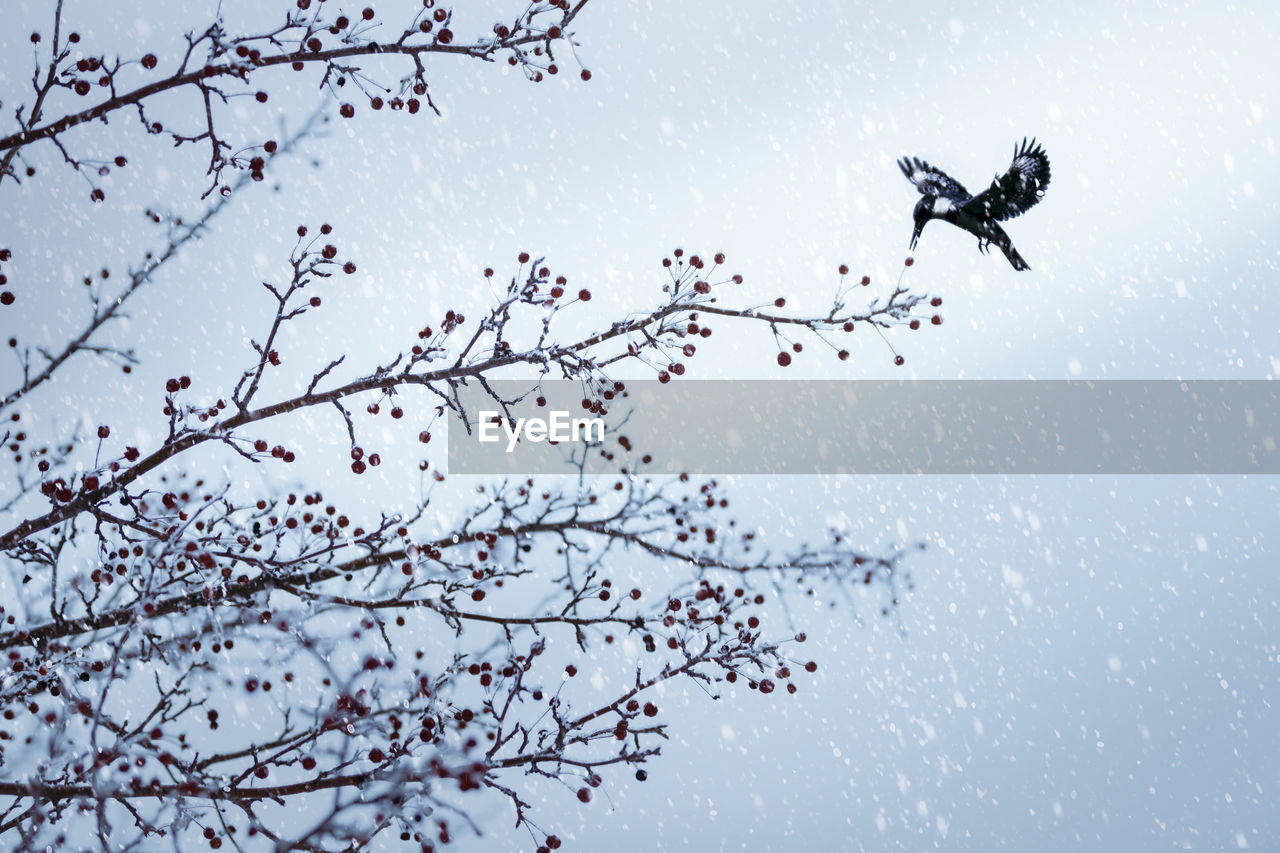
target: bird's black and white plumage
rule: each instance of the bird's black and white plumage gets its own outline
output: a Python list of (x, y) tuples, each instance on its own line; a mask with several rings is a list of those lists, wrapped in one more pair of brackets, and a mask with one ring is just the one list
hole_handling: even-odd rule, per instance
[(974, 197), (958, 182), (940, 170), (917, 158), (904, 158), (898, 163), (905, 176), (914, 184), (922, 195), (913, 212), (914, 228), (910, 247), (913, 251), (925, 225), (930, 219), (942, 219), (958, 226), (978, 237), (980, 250), (985, 252), (992, 242), (1000, 248), (1016, 270), (1031, 269), (1013, 246), (1010, 237), (997, 223), (1018, 216), (1036, 204), (1044, 194), (1050, 180), (1050, 165), (1044, 149), (1033, 139), (1029, 142), (1025, 138), (1020, 146), (1015, 146), (1012, 164), (1004, 174), (997, 177), (986, 190)]

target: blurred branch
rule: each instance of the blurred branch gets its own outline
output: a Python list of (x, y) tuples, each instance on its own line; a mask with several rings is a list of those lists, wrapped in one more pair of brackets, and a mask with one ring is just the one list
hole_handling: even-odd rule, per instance
[[(34, 374), (29, 355), (23, 357), (23, 383), (7, 393), (0, 405), (0, 411), (10, 406), (52, 377), (59, 368), (77, 353), (85, 352), (123, 354), (130, 363), (134, 361), (131, 353), (98, 346), (92, 343), (92, 338), (109, 322), (121, 316), (126, 303), (147, 284), (151, 282), (160, 268), (177, 256), (187, 244), (206, 230), (210, 222), (229, 205), (239, 192), (253, 182), (249, 174), (244, 174), (202, 212), (196, 220), (188, 222), (178, 217), (173, 223), (175, 230), (164, 249), (157, 253), (148, 252), (145, 261), (131, 273), (124, 289), (112, 299), (103, 302), (94, 297), (92, 315), (86, 326), (57, 353), (39, 351), (45, 362)], [(323, 110), (317, 110), (294, 132), (285, 137), (274, 158), (267, 162), (274, 164), (280, 156), (292, 153), (300, 142), (313, 134), (317, 125), (323, 120)], [(152, 214), (158, 222), (158, 215)]]

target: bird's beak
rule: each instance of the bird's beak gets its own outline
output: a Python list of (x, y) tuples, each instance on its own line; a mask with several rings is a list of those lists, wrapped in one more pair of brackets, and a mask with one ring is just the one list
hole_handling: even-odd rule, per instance
[(917, 242), (927, 221), (928, 220), (921, 220), (916, 222), (910, 244), (909, 250), (913, 252), (916, 248)]

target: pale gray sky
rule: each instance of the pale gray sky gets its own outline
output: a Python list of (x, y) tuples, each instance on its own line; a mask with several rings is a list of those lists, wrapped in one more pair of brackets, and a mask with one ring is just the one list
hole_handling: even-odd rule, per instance
[[(903, 154), (925, 157), (976, 191), (1007, 166), (1014, 141), (1038, 136), (1053, 163), (1045, 201), (1006, 228), (1033, 271), (1017, 274), (1000, 255), (978, 255), (971, 236), (937, 223), (925, 231), (908, 282), (945, 298), (943, 327), (895, 337), (905, 368), (871, 335), (859, 337), (847, 365), (811, 349), (783, 374), (764, 331), (721, 326), (692, 366), (699, 378), (796, 376), (975, 378), (1273, 378), (1280, 373), (1280, 302), (1276, 71), (1280, 13), (1272, 3), (937, 3), (594, 2), (576, 22), (580, 58), (594, 77), (527, 84), (505, 66), (437, 60), (428, 70), (443, 119), (364, 111), (309, 149), (323, 167), (283, 166), (279, 194), (259, 186), (138, 302), (121, 336), (141, 341), (145, 366), (127, 380), (113, 370), (69, 370), (27, 406), (32, 422), (48, 431), (137, 404), (138, 423), (114, 422), (129, 435), (157, 437), (157, 385), (179, 368), (229, 387), (248, 336), (266, 322), (256, 282), (278, 275), (297, 223), (329, 220), (361, 271), (325, 297), (328, 309), (284, 344), (299, 354), (279, 376), (302, 375), (335, 353), (366, 366), (449, 307), (475, 310), (489, 296), (478, 269), (512, 267), (520, 249), (538, 253), (597, 297), (577, 315), (585, 326), (659, 301), (660, 259), (674, 246), (727, 253), (749, 303), (785, 294), (791, 306), (825, 309), (840, 261), (890, 287), (906, 251), (916, 194), (893, 163)], [(1280, 834), (1274, 803), (1280, 775), (1277, 495), (1271, 478), (884, 478), (739, 480), (742, 513), (773, 535), (801, 537), (842, 521), (867, 545), (923, 540), (932, 548), (911, 561), (917, 588), (900, 611), (908, 632), (873, 619), (859, 625), (841, 606), (803, 616), (822, 670), (797, 696), (669, 699), (676, 736), (643, 785), (621, 779), (586, 809), (567, 791), (540, 788), (542, 823), (564, 827), (577, 849), (1135, 849), (1273, 847)], [(9, 277), (38, 282), (0, 321), (52, 342), (81, 316), (78, 279), (105, 263), (121, 268), (155, 241), (140, 212), (154, 203), (195, 210), (205, 152), (161, 152), (126, 120), (67, 140), (133, 161), (106, 182), (108, 203), (95, 207), (52, 149), (33, 152), (42, 172), (0, 206), (0, 244), (22, 248)], [(134, 7), (68, 2), (71, 17), (107, 50), (135, 42), (162, 54), (213, 12), (214, 3)], [(30, 71), (29, 30), (47, 25), (48, 3), (16, 6), (0, 38), (0, 96), (8, 113)], [(348, 478), (335, 424), (323, 424), (310, 470), (372, 500), (400, 477)], [(484, 839), (461, 839), (460, 850), (505, 849), (528, 841), (502, 802), (490, 803)], [(283, 73), (272, 99), (297, 122), (315, 96)], [(500, 0), (457, 5), (455, 31), (486, 32)], [(249, 19), (266, 3), (223, 2), (231, 21)], [(240, 109), (250, 127), (268, 113), (248, 101)], [(388, 62), (388, 82), (406, 72)]]

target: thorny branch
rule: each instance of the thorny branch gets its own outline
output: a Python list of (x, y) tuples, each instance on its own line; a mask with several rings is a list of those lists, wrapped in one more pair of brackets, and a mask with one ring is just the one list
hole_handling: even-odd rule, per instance
[[(391, 24), (380, 21), (371, 8), (350, 16), (321, 1), (299, 0), (287, 10), (282, 23), (265, 32), (231, 35), (220, 17), (198, 34), (187, 35), (188, 49), (166, 77), (142, 83), (163, 61), (153, 53), (130, 59), (89, 54), (78, 33), (64, 34), (62, 2), (55, 9), (52, 41), (42, 59), (42, 34), (30, 36), (38, 56), (32, 80), (33, 99), (29, 110), (20, 105), (14, 113), (17, 129), (0, 138), (0, 181), (21, 179), (15, 162), (30, 145), (48, 140), (57, 146), (65, 161), (90, 181), (94, 201), (106, 198), (93, 179), (106, 164), (74, 158), (61, 139), (68, 131), (94, 121), (106, 121), (119, 110), (133, 109), (147, 134), (168, 134), (175, 146), (209, 141), (211, 190), (219, 186), (224, 169), (247, 170), (260, 180), (263, 157), (252, 154), (261, 148), (270, 155), (275, 143), (245, 145), (239, 151), (219, 135), (216, 106), (236, 97), (249, 97), (266, 104), (269, 92), (249, 87), (277, 67), (322, 69), (321, 86), (339, 100), (339, 91), (350, 85), (372, 110), (388, 109), (418, 113), (422, 103), (439, 113), (429, 94), (425, 56), (459, 56), (491, 62), (502, 56), (534, 83), (562, 70), (555, 57), (563, 49), (576, 57), (572, 25), (589, 0), (547, 0), (531, 3), (509, 24), (495, 23), (490, 34), (464, 42), (455, 40), (451, 11), (429, 0), (391, 41), (374, 39), (376, 34), (396, 32)], [(148, 117), (146, 106), (162, 94), (194, 89), (198, 96), (199, 130), (178, 131)], [(394, 84), (378, 84), (362, 68), (374, 57), (380, 66), (399, 56), (411, 60), (414, 70)], [(95, 105), (46, 120), (50, 97), (69, 107), (74, 98), (88, 97), (96, 87), (108, 95)], [(343, 118), (355, 117), (355, 105), (342, 100), (339, 112)], [(219, 87), (222, 83), (238, 87), (237, 93)], [(35, 176), (35, 167), (27, 166), (26, 177)], [(127, 158), (119, 156), (115, 164), (123, 168)], [(590, 79), (590, 72), (582, 68), (580, 77)]]
[[(648, 459), (625, 438), (596, 450), (619, 467), (616, 479), (578, 476), (545, 484), (529, 479), (482, 488), (476, 506), (426, 538), (413, 533), (437, 512), (428, 487), (422, 500), (361, 526), (318, 492), (244, 503), (183, 472), (178, 457), (203, 443), (227, 445), (237, 460), (288, 463), (294, 452), (245, 434), (255, 423), (313, 407), (339, 405), (357, 475), (381, 460), (358, 442), (365, 423), (341, 404), (363, 394), (366, 415), (402, 418), (402, 392), (421, 386), (428, 405), (448, 411), (459, 385), (516, 365), (581, 381), (602, 411), (626, 385), (610, 378), (608, 366), (630, 358), (668, 378), (681, 375), (709, 330), (706, 317), (798, 329), (825, 341), (851, 324), (901, 325), (924, 299), (900, 289), (862, 311), (849, 310), (844, 287), (829, 312), (812, 316), (721, 303), (742, 278), (721, 273), (724, 256), (667, 258), (663, 304), (566, 343), (556, 343), (556, 317), (592, 296), (523, 254), (504, 294), (475, 328), (456, 310), (365, 377), (326, 384), (342, 358), (323, 360), (304, 393), (263, 404), (264, 378), (280, 360), (278, 331), (321, 307), (315, 289), (354, 264), (341, 258), (327, 225), (316, 233), (301, 227), (284, 282), (266, 284), (272, 317), (228, 401), (188, 402), (194, 379), (169, 379), (163, 397), (168, 436), (147, 454), (129, 446), (70, 478), (43, 447), (29, 454), (44, 463), (39, 489), (50, 508), (19, 523), (0, 538), (12, 559), (28, 567), (23, 597), (57, 602), (44, 621), (25, 611), (0, 634), (11, 668), (0, 689), (0, 704), (42, 719), (58, 761), (53, 771), (0, 782), (13, 804), (0, 815), (0, 830), (40, 838), (37, 819), (57, 823), (70, 803), (92, 803), (104, 838), (120, 827), (107, 805), (122, 808), (148, 834), (174, 831), (192, 815), (218, 816), (215, 837), (228, 837), (232, 827), (320, 850), (363, 825), (361, 811), (379, 806), (412, 839), (449, 837), (441, 825), (424, 835), (423, 820), (456, 808), (455, 795), (483, 787), (506, 797), (541, 847), (555, 835), (537, 828), (512, 773), (557, 779), (588, 802), (611, 766), (640, 765), (659, 755), (667, 725), (650, 693), (671, 679), (690, 679), (718, 696), (729, 685), (796, 692), (793, 672), (815, 668), (785, 651), (804, 636), (789, 625), (783, 643), (762, 633), (767, 598), (881, 587), (887, 614), (910, 584), (898, 553), (879, 555), (857, 551), (835, 530), (826, 542), (775, 555), (727, 515), (729, 501), (717, 482), (646, 475)], [(231, 691), (267, 704), (279, 718), (270, 735), (214, 756), (200, 754), (197, 715), (218, 729), (217, 696)], [(614, 654), (626, 647), (644, 650), (634, 681), (591, 701), (571, 686), (577, 663), (548, 664), (544, 652)], [(260, 820), (252, 805), (323, 793), (338, 796), (325, 821), (293, 840)], [(667, 566), (681, 579), (656, 599), (639, 585), (625, 590), (612, 566), (623, 552)], [(489, 632), (488, 651), (441, 666), (418, 643), (431, 624), (454, 635)], [(154, 707), (141, 724), (126, 706), (89, 700), (115, 682), (134, 684), (143, 665), (157, 675)], [(274, 649), (272, 674), (232, 680), (219, 660), (243, 648)], [(336, 650), (361, 648), (354, 666), (334, 663)], [(114, 445), (106, 427), (98, 432), (100, 448)], [(523, 314), (542, 317), (532, 334)]]
[[(194, 221), (171, 218), (165, 247), (136, 267), (113, 295), (94, 288), (89, 322), (57, 349), (19, 352), (23, 379), (4, 401), (11, 467), (1, 536), (0, 675), (0, 838), (7, 849), (35, 851), (95, 840), (102, 849), (189, 848), (354, 850), (387, 831), (426, 851), (449, 843), (458, 828), (474, 830), (470, 791), (505, 798), (538, 851), (558, 849), (562, 838), (536, 821), (529, 791), (542, 782), (562, 787), (584, 805), (630, 772), (641, 782), (668, 741), (678, 684), (692, 685), (713, 699), (798, 692), (818, 664), (797, 651), (805, 640), (785, 604), (798, 595), (893, 613), (911, 584), (902, 549), (876, 553), (854, 548), (842, 531), (784, 550), (733, 517), (729, 491), (715, 480), (651, 475), (653, 453), (620, 437), (570, 458), (570, 477), (511, 480), (477, 487), (468, 499), (424, 458), (418, 492), (370, 504), (244, 481), (246, 470), (287, 471), (298, 450), (261, 438), (265, 422), (314, 414), (346, 433), (353, 476), (383, 463), (369, 439), (415, 410), (423, 446), (442, 418), (470, 429), (460, 393), (476, 386), (506, 409), (490, 379), (517, 377), (534, 396), (545, 377), (578, 381), (592, 411), (603, 412), (625, 392), (619, 368), (640, 366), (665, 384), (683, 377), (715, 323), (767, 328), (784, 367), (812, 341), (849, 360), (842, 338), (859, 326), (884, 334), (921, 325), (942, 301), (909, 291), (900, 276), (888, 296), (863, 300), (871, 280), (840, 268), (835, 297), (821, 312), (796, 311), (780, 296), (763, 306), (734, 304), (743, 277), (724, 272), (725, 257), (673, 253), (662, 261), (661, 298), (590, 332), (571, 316), (593, 294), (524, 252), (509, 278), (485, 271), (494, 299), (478, 320), (451, 309), (373, 365), (355, 366), (345, 353), (307, 351), (315, 338), (281, 334), (323, 308), (323, 292), (354, 271), (329, 227), (299, 226), (284, 274), (257, 291), (270, 308), (244, 364), (225, 377), (219, 364), (169, 379), (150, 396), (158, 439), (132, 447), (107, 423), (44, 438), (29, 434), (18, 409), (47, 403), (48, 379), (83, 352), (131, 363), (132, 351), (103, 342), (100, 333), (159, 269), (205, 231), (230, 197), (303, 136), (237, 148), (224, 124), (229, 99), (269, 97), (248, 87), (275, 66), (316, 67), (345, 119), (356, 112), (339, 94), (356, 90), (371, 110), (433, 110), (425, 62), (435, 54), (506, 60), (535, 81), (553, 73), (576, 44), (569, 28), (587, 1), (532, 2), (484, 38), (456, 41), (450, 12), (434, 0), (394, 32), (371, 11), (347, 16), (333, 4), (294, 0), (279, 26), (254, 35), (229, 36), (221, 19), (188, 35), (185, 55), (163, 60), (169, 76), (144, 83), (162, 59), (92, 56), (56, 8), (51, 42), (37, 38), (32, 100), (14, 112), (18, 128), (0, 141), (0, 181), (34, 178), (28, 147), (45, 140), (88, 181), (128, 162), (78, 159), (68, 132), (129, 110), (149, 132), (208, 151), (214, 201)], [(147, 112), (154, 95), (190, 92), (200, 118), (191, 129), (166, 129)], [(309, 381), (288, 383), (276, 373), (289, 340), (312, 365)], [(411, 61), (413, 71), (388, 87), (365, 68), (374, 59)], [(105, 99), (86, 109), (49, 115), (97, 86)], [(587, 451), (605, 458), (617, 474), (587, 477)], [(234, 389), (224, 399), (200, 393), (223, 380)], [(196, 474), (221, 456), (216, 477)]]

